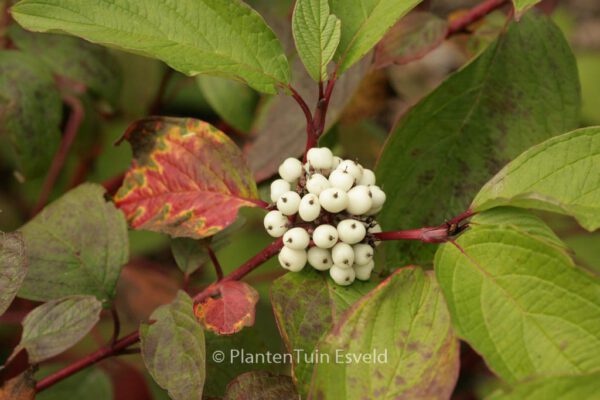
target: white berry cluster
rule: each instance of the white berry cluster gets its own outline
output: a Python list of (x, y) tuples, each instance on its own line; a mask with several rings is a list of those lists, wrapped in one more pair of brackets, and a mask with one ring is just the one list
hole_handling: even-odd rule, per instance
[(273, 237), (283, 237), (284, 246), (279, 254), (279, 262), (283, 268), (296, 272), (302, 270), (307, 262), (319, 271), (329, 270), (330, 277), (339, 285), (350, 285), (355, 279), (368, 280), (374, 267), (373, 259), (375, 242), (372, 234), (382, 230), (373, 217), (381, 210), (386, 198), (385, 193), (376, 185), (374, 173), (352, 160), (344, 160), (333, 155), (329, 148), (313, 148), (308, 151), (305, 164), (294, 158), (288, 158), (279, 167), (280, 178), (271, 183), (271, 199), (278, 209), (268, 212), (264, 219), (265, 230)]

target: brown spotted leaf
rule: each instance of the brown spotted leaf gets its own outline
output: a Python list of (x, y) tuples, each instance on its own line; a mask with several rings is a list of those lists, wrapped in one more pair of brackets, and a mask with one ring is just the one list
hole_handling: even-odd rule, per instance
[(271, 400), (286, 400), (299, 399), (297, 392), (292, 380), (289, 376), (281, 375), (274, 375), (265, 371), (252, 371), (240, 375), (228, 384), (224, 400), (248, 400), (252, 399)]
[(123, 136), (133, 147), (134, 160), (115, 199), (116, 204), (124, 211), (133, 228), (166, 233), (174, 237), (204, 238), (215, 234), (235, 221), (239, 208), (258, 206), (256, 185), (239, 149), (224, 133), (205, 122), (189, 118), (173, 118), (151, 117), (134, 122)]
[(17, 232), (13, 233), (4, 233), (0, 232), (0, 315), (2, 315), (10, 305), (23, 281), (27, 272), (28, 261), (25, 252), (25, 246), (22, 234)]
[[(274, 282), (271, 288), (271, 301), (279, 330), (289, 353), (299, 350), (309, 355), (314, 352), (320, 339), (325, 337), (335, 322), (339, 320), (344, 311), (374, 288), (376, 284), (374, 280), (367, 282), (357, 282), (347, 287), (343, 287), (336, 284), (327, 275), (311, 270), (296, 274), (286, 274)], [(293, 377), (300, 393), (305, 396), (309, 389), (314, 363), (308, 362), (302, 357), (292, 357), (292, 369)]]
[(151, 316), (152, 324), (144, 324), (140, 327), (141, 345), (141, 351), (144, 362), (149, 372), (159, 386), (168, 391), (170, 397), (175, 400), (201, 400), (206, 376), (205, 366), (206, 362), (205, 337), (202, 329), (195, 319), (193, 313), (193, 300), (184, 292), (180, 291), (174, 301), (170, 304), (159, 307)]
[(252, 326), (254, 323), (256, 302), (258, 302), (259, 296), (257, 291), (246, 283), (235, 281), (226, 281), (218, 284), (215, 289), (217, 293), (216, 297), (210, 297), (196, 306), (196, 315), (204, 325), (206, 329), (222, 335), (230, 335), (239, 331), (245, 326)]
[(412, 399), (446, 399), (450, 397), (457, 379), (459, 367), (458, 341), (453, 333), (447, 308), (433, 274), (414, 267), (407, 267), (397, 271), (349, 309), (318, 346), (320, 357), (328, 357), (330, 361), (317, 363), (314, 369), (309, 398), (322, 399)]
[(377, 68), (382, 68), (391, 64), (404, 64), (422, 57), (430, 51), (442, 43), (445, 38), (447, 30), (447, 21), (427, 12), (414, 12), (403, 18), (392, 27), (376, 47), (375, 53), (374, 66)]

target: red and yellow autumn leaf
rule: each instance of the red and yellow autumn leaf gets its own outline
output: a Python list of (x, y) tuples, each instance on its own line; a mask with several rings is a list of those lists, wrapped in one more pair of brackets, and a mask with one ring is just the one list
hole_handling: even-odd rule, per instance
[(150, 117), (133, 123), (122, 138), (129, 141), (133, 149), (134, 159), (121, 187), (115, 197), (115, 203), (125, 214), (132, 228), (163, 232), (175, 237), (189, 237), (197, 239), (214, 235), (235, 221), (239, 208), (260, 206), (256, 185), (239, 148), (225, 134), (206, 122), (189, 118)]
[(257, 291), (246, 283), (235, 281), (226, 281), (221, 283), (217, 283), (216, 293), (216, 297), (209, 297), (205, 300), (197, 305), (195, 312), (197, 317), (203, 324), (205, 328), (214, 332), (220, 335), (230, 335), (239, 331), (245, 326), (253, 326), (255, 317), (255, 307), (259, 297)]

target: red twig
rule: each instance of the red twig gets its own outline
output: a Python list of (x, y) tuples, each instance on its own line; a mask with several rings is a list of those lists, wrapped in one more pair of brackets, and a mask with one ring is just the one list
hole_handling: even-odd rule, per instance
[[(47, 377), (39, 381), (36, 385), (36, 392), (39, 392), (61, 381), (83, 369), (111, 356), (120, 354), (123, 350), (137, 342), (140, 338), (139, 331), (135, 331), (123, 338), (116, 341), (113, 345), (101, 348), (85, 357)], [(231, 273), (223, 278), (223, 281), (239, 280), (251, 272), (276, 254), (280, 250), (283, 245), (282, 239), (279, 239), (273, 242), (252, 258)], [(214, 293), (215, 287), (209, 286), (194, 297), (195, 304), (200, 302)]]
[(59, 175), (63, 167), (72, 144), (78, 132), (84, 117), (84, 110), (80, 101), (77, 97), (70, 95), (64, 95), (64, 101), (71, 107), (71, 113), (67, 122), (62, 140), (59, 148), (54, 157), (48, 173), (42, 187), (40, 196), (37, 203), (32, 212), (32, 215), (37, 214), (46, 204)]
[(223, 271), (221, 266), (215, 253), (210, 245), (206, 245), (206, 247), (207, 251), (215, 270), (217, 276), (217, 280), (220, 281), (223, 279)]
[(102, 360), (118, 353), (122, 350), (136, 343), (139, 339), (139, 332), (137, 331), (119, 340), (112, 346), (102, 348), (96, 351), (53, 374), (52, 374), (36, 383), (36, 392), (39, 392), (57, 383), (81, 370)]
[(448, 37), (465, 30), (469, 25), (478, 20), (507, 3), (509, 0), (486, 0), (469, 10), (466, 14), (451, 21), (448, 27), (446, 36)]
[(373, 236), (382, 241), (393, 240), (414, 240), (426, 243), (444, 243), (452, 240), (453, 237), (464, 230), (467, 225), (461, 225), (462, 222), (474, 215), (474, 211), (468, 210), (465, 212), (441, 225), (433, 227), (425, 227), (417, 229), (394, 231), (375, 233)]
[(111, 340), (111, 345), (114, 345), (113, 346), (117, 343), (119, 335), (120, 335), (120, 326), (121, 328), (120, 319), (118, 313), (115, 306), (113, 305), (110, 310), (113, 321), (113, 334)]

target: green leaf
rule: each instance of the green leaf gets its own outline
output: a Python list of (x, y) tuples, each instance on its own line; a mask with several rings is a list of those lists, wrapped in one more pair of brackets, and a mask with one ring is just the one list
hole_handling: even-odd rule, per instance
[(529, 9), (541, 1), (542, 0), (512, 0), (517, 18), (519, 18)]
[(17, 293), (26, 275), (28, 266), (28, 260), (25, 251), (25, 246), (22, 235), (18, 232), (12, 233), (4, 233), (0, 232), (0, 315), (2, 315), (9, 307)]
[(60, 133), (59, 128), (62, 118), (62, 105), (60, 97), (50, 70), (36, 58), (19, 51), (12, 50), (8, 51), (0, 51), (0, 134), (6, 134), (14, 149), (14, 161), (20, 173), (27, 178), (33, 178), (45, 174), (51, 162), (60, 140)]
[(197, 240), (182, 237), (180, 238), (175, 238), (171, 240), (171, 251), (177, 265), (182, 272), (188, 275), (193, 273), (207, 261), (209, 257), (206, 246), (205, 239)]
[(76, 344), (94, 327), (99, 320), (102, 303), (92, 296), (74, 296), (48, 302), (36, 308), (26, 316), (23, 322), (23, 332), (21, 340), (14, 353), (15, 354), (21, 349), (26, 348), (30, 363), (35, 364), (59, 354)]
[(295, 351), (301, 350), (308, 357), (292, 357), (292, 373), (300, 393), (305, 396), (308, 391), (314, 365), (310, 360), (310, 356), (315, 350), (320, 339), (324, 337), (338, 320), (343, 312), (374, 288), (375, 282), (355, 282), (352, 286), (344, 287), (337, 285), (324, 274), (312, 270), (300, 273), (287, 274), (275, 280), (271, 288), (271, 302), (280, 332), (289, 353), (293, 355)]
[(358, 61), (374, 46), (397, 21), (414, 7), (422, 0), (331, 0), (331, 10), (341, 21), (341, 38), (334, 59), (339, 65), (338, 73), (341, 74)]
[(98, 367), (91, 368), (87, 368), (73, 375), (45, 390), (36, 394), (35, 400), (54, 400), (75, 399), (98, 400), (113, 400), (113, 387), (110, 379), (104, 371)]
[(224, 400), (238, 400), (251, 399), (270, 400), (297, 399), (299, 398), (295, 387), (290, 377), (282, 375), (273, 375), (265, 371), (253, 371), (242, 374), (236, 378), (228, 385)]
[(363, 399), (367, 398), (388, 399), (406, 398), (415, 399), (449, 398), (454, 388), (459, 370), (459, 344), (453, 333), (447, 309), (432, 272), (423, 272), (420, 268), (408, 267), (399, 270), (379, 285), (346, 312), (325, 339), (320, 342), (318, 349), (320, 357), (329, 356), (329, 362), (316, 363), (309, 397), (323, 399)]
[(250, 88), (238, 82), (222, 78), (202, 75), (196, 78), (204, 96), (210, 105), (219, 116), (229, 124), (235, 128), (243, 132), (250, 132), (254, 118), (255, 111), (259, 98), (256, 92)]
[(118, 48), (162, 60), (178, 71), (191, 75), (203, 73), (242, 81), (260, 91), (275, 93), (278, 85), (287, 84), (290, 77), (289, 66), (279, 41), (260, 15), (239, 0), (224, 1), (218, 0), (169, 0), (158, 2), (140, 2), (136, 0), (120, 0), (117, 8), (112, 0), (100, 0), (84, 4), (77, 0), (23, 0), (11, 8), (12, 15), (23, 27), (34, 31), (67, 33), (81, 37), (89, 41)]
[(443, 43), (446, 37), (448, 29), (448, 21), (433, 14), (428, 12), (420, 12), (416, 11), (411, 13), (397, 22), (386, 34), (377, 45), (374, 57), (374, 68), (383, 68), (393, 64), (397, 64), (402, 65), (421, 58)]
[(501, 205), (509, 205), (527, 208), (534, 208), (573, 216), (585, 228), (590, 231), (600, 228), (600, 127), (593, 127), (578, 130), (550, 139), (526, 151), (506, 166), (484, 186), (474, 200), (472, 206), (473, 210), (480, 211)]
[(328, 0), (298, 0), (295, 6), (292, 19), (292, 30), (294, 39), (298, 53), (312, 79), (318, 82), (327, 80), (327, 66), (333, 57), (340, 40), (340, 20), (334, 15), (330, 14)]
[[(378, 181), (386, 190), (387, 200), (379, 218), (384, 230), (405, 229), (409, 227), (434, 226), (466, 210), (478, 190), (504, 165), (526, 149), (553, 136), (570, 130), (577, 126), (580, 99), (576, 64), (568, 45), (558, 28), (546, 17), (527, 14), (519, 23), (515, 23), (476, 59), (451, 77), (404, 116), (393, 130), (381, 154), (376, 170)], [(388, 265), (405, 265), (409, 263), (430, 264), (436, 246), (406, 242), (385, 243)]]
[(133, 149), (134, 161), (125, 176), (123, 184), (115, 197), (116, 204), (125, 214), (133, 228), (166, 233), (173, 237), (188, 237), (198, 239), (212, 236), (234, 223), (240, 207), (255, 207), (259, 205), (256, 184), (246, 164), (242, 153), (235, 143), (225, 134), (206, 122), (190, 118), (149, 117), (130, 124), (123, 138), (129, 141)]
[(435, 270), (449, 308), (457, 334), (469, 343), (485, 360), (487, 364), (499, 377), (511, 383), (530, 378), (560, 374), (573, 374), (600, 370), (600, 282), (587, 273), (575, 267), (563, 245), (554, 237), (548, 235), (549, 230), (542, 221), (532, 216), (524, 217), (528, 212), (509, 208), (491, 211), (505, 215), (500, 219), (496, 217), (489, 219), (487, 212), (473, 218), (473, 226), (456, 241), (461, 250), (449, 243), (440, 247), (435, 257)]
[(50, 300), (74, 294), (87, 294), (96, 296), (101, 302), (114, 298), (116, 284), (122, 267), (128, 260), (128, 239), (126, 223), (123, 215), (114, 205), (104, 199), (104, 189), (101, 185), (86, 183), (70, 191), (40, 212), (36, 217), (21, 228), (25, 243), (29, 260), (29, 271), (17, 296), (33, 300)]
[(523, 399), (532, 400), (546, 400), (550, 399), (571, 400), (594, 399), (598, 394), (598, 384), (600, 377), (599, 373), (571, 376), (556, 376), (529, 381), (517, 384), (513, 389), (502, 392), (495, 393), (485, 399), (487, 400), (519, 400)]
[(156, 383), (169, 392), (170, 397), (176, 400), (185, 399), (201, 399), (206, 375), (205, 366), (205, 343), (203, 330), (195, 318), (193, 311), (193, 300), (185, 293), (180, 291), (174, 301), (170, 304), (159, 307), (149, 318), (155, 322), (150, 325), (145, 324), (140, 327), (142, 354), (145, 364)]
[(18, 48), (34, 56), (43, 62), (53, 73), (85, 85), (98, 95), (103, 97), (113, 104), (117, 102), (120, 90), (121, 82), (120, 68), (116, 60), (107, 49), (90, 43), (83, 40), (63, 35), (34, 33), (26, 31), (14, 24), (9, 30), (9, 36)]

